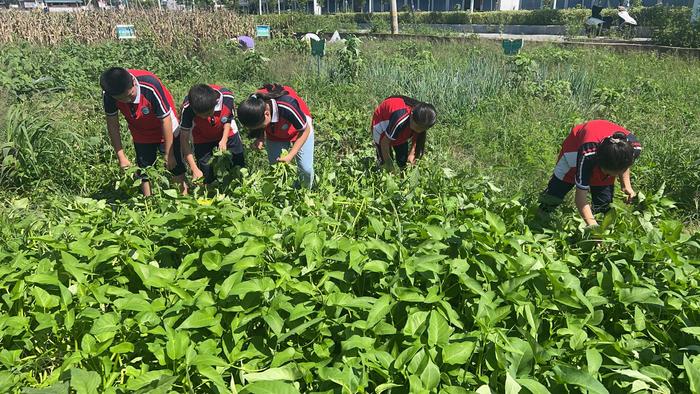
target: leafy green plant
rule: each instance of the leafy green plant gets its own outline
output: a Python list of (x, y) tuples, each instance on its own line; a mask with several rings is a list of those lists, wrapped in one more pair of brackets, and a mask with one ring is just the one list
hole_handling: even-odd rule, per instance
[(38, 117), (36, 113), (27, 111), (27, 107), (23, 105), (17, 105), (10, 107), (5, 117), (4, 124), (0, 129), (0, 185), (7, 187), (18, 187), (28, 184), (34, 184), (40, 181), (49, 173), (53, 172), (62, 160), (62, 156), (72, 149), (72, 144), (78, 141), (78, 136), (74, 132), (58, 128), (48, 118)]
[(336, 71), (338, 76), (351, 81), (355, 81), (359, 76), (360, 70), (363, 64), (363, 60), (360, 53), (360, 48), (361, 40), (358, 38), (353, 36), (346, 39), (344, 48), (338, 53), (338, 68)]

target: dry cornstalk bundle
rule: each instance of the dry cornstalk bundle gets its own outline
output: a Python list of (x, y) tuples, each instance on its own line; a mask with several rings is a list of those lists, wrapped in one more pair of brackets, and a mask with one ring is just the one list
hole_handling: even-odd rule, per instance
[(138, 38), (149, 38), (168, 46), (177, 46), (189, 42), (214, 40), (252, 33), (254, 29), (254, 18), (228, 11), (162, 12), (155, 10), (129, 10), (127, 11), (90, 11), (67, 13), (45, 13), (17, 11), (8, 11), (0, 12), (0, 43), (8, 43), (22, 41), (43, 45), (52, 45), (68, 40), (84, 43), (90, 43), (116, 39), (115, 27), (119, 24), (133, 24)]

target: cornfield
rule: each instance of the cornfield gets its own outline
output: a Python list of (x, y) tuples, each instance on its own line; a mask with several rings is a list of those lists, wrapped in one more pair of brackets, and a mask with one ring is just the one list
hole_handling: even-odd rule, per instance
[(92, 11), (69, 13), (35, 13), (14, 11), (0, 12), (0, 43), (25, 42), (43, 45), (53, 45), (69, 40), (90, 44), (97, 42), (116, 39), (115, 26), (119, 24), (134, 24), (137, 37), (152, 39), (166, 46), (180, 46), (184, 43), (193, 41), (205, 41), (252, 33), (254, 29), (254, 22), (252, 18), (227, 11), (211, 12), (206, 11), (186, 12), (161, 12), (150, 10), (131, 10), (118, 12), (106, 11)]

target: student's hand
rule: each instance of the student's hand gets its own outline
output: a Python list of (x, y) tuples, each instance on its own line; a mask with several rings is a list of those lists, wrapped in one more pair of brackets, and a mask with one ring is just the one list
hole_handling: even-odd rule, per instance
[(125, 169), (131, 166), (131, 162), (127, 159), (126, 158), (122, 159), (119, 159), (119, 165), (121, 169)]
[(633, 199), (636, 197), (636, 193), (631, 187), (629, 188), (623, 188), (622, 190), (625, 195), (626, 195), (625, 202), (629, 204), (632, 203)]
[(293, 158), (294, 156), (290, 154), (288, 154), (284, 156), (277, 159), (277, 162), (280, 163), (289, 164)]
[(192, 171), (192, 175), (193, 181), (201, 178), (204, 176), (203, 172), (198, 168), (193, 168)]
[(218, 149), (219, 151), (223, 151), (227, 150), (227, 140), (221, 139), (218, 144)]
[(165, 163), (166, 167), (168, 170), (172, 170), (175, 167), (176, 163), (174, 152), (171, 149), (171, 152), (166, 156)]
[(587, 239), (593, 241), (597, 247), (602, 246), (603, 239), (603, 235), (600, 227), (597, 223), (590, 225), (586, 226), (584, 231)]
[(257, 139), (251, 143), (251, 149), (256, 150), (256, 149), (259, 150), (263, 149), (264, 145), (264, 140), (262, 139)]

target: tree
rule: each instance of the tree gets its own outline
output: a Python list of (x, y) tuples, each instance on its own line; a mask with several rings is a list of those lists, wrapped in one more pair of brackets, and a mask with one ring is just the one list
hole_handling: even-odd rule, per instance
[(391, 30), (392, 34), (398, 34), (399, 31), (398, 22), (397, 1), (398, 0), (390, 0), (391, 20)]

